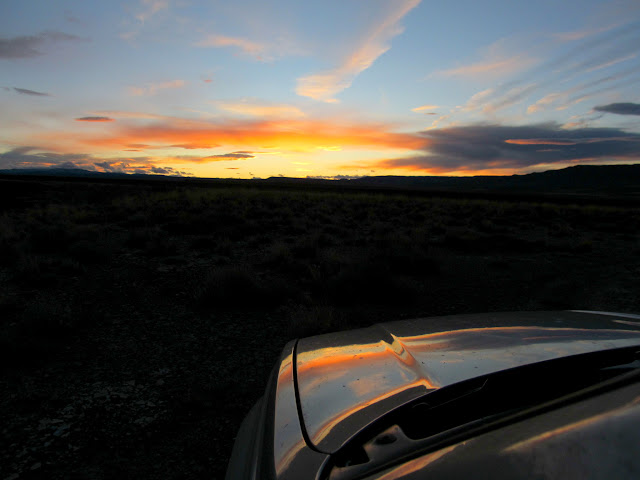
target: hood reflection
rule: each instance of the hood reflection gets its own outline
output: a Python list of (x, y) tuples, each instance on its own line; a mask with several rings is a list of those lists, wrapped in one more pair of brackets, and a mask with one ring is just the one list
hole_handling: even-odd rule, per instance
[[(297, 356), (297, 371), (302, 415), (310, 439), (317, 448), (325, 452), (335, 452), (352, 434), (388, 411), (435, 389), (475, 377), (514, 367), (564, 356), (640, 344), (640, 332), (633, 330), (570, 328), (549, 328), (526, 326), (479, 328), (435, 332), (423, 335), (395, 336), (392, 323), (360, 330), (361, 342), (349, 343), (339, 338), (340, 334), (299, 342)], [(354, 332), (348, 332), (348, 339), (355, 339)]]

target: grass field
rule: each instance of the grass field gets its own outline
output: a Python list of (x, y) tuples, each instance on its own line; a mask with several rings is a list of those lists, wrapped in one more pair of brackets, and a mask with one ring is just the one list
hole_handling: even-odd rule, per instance
[(404, 318), (490, 311), (566, 309), (640, 312), (640, 208), (489, 200), (359, 192), (258, 189), (240, 185), (194, 186), (168, 184), (67, 182), (60, 180), (2, 180), (0, 213), (0, 314), (2, 370), (0, 397), (1, 446), (0, 478), (222, 478), (238, 424), (264, 390), (266, 379), (282, 347), (291, 338)]

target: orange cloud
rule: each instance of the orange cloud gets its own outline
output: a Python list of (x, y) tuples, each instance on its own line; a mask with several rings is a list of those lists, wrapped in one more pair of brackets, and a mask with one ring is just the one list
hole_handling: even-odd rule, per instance
[[(424, 105), (411, 109), (412, 111), (417, 113), (424, 112), (428, 110), (434, 110), (439, 108), (439, 106), (435, 105)], [(432, 114), (430, 111), (428, 114)]]
[(412, 162), (410, 158), (404, 163), (399, 163), (397, 159), (388, 159), (380, 160), (368, 163), (345, 165), (339, 168), (342, 170), (371, 169), (381, 170), (400, 171), (420, 173), (420, 175), (431, 176), (449, 175), (454, 176), (495, 175), (510, 175), (516, 172), (516, 169), (499, 169), (491, 168), (490, 171), (486, 169), (482, 170), (469, 168), (464, 166), (449, 167), (434, 165), (430, 166), (419, 162)]
[(276, 148), (281, 151), (298, 152), (307, 152), (330, 147), (334, 150), (338, 148), (357, 148), (362, 147), (388, 149), (422, 149), (429, 141), (419, 135), (392, 132), (389, 124), (374, 124), (343, 125), (331, 121), (311, 120), (284, 120), (230, 121), (222, 123), (216, 123), (175, 119), (144, 126), (130, 125), (121, 125), (109, 131), (94, 136), (78, 137), (77, 133), (67, 135), (59, 133), (51, 136), (51, 141), (63, 141), (113, 150), (143, 144), (149, 147), (213, 148), (220, 146), (232, 146), (248, 148), (267, 149)]
[[(507, 166), (500, 166), (500, 162), (492, 162), (484, 168), (461, 166), (443, 167), (445, 166), (428, 166), (417, 163), (411, 164), (399, 165), (393, 160), (383, 160), (373, 163), (359, 166), (363, 169), (373, 169), (380, 170), (382, 175), (394, 172), (399, 175), (403, 172), (425, 176), (451, 176), (455, 177), (488, 176), (511, 175), (521, 173), (520, 168), (511, 168)], [(341, 170), (352, 170), (355, 166), (344, 166)], [(389, 173), (382, 173), (385, 169)]]
[(569, 140), (564, 140), (542, 139), (507, 139), (503, 141), (506, 143), (520, 145), (576, 145), (577, 142)]
[(239, 37), (232, 37), (220, 35), (208, 35), (206, 38), (195, 44), (195, 46), (204, 47), (237, 47), (244, 53), (252, 56), (259, 57), (265, 51), (266, 47), (258, 43)]

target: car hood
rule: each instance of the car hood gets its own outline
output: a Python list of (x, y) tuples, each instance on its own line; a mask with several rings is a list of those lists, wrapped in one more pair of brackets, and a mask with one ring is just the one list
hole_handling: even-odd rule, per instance
[(432, 391), (461, 381), (515, 367), (555, 358), (640, 344), (640, 316), (599, 312), (570, 311), (566, 312), (540, 312), (506, 313), (436, 317), (378, 324), (372, 327), (300, 339), (296, 347), (295, 370), (300, 414), (308, 439), (318, 451), (334, 453), (360, 430), (391, 410)]

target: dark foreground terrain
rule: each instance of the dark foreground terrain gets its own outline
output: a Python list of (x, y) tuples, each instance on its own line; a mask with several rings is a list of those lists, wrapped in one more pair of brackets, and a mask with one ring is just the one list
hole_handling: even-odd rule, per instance
[(0, 384), (0, 479), (35, 478), (222, 478), (239, 423), (264, 389), (268, 374), (285, 342), (295, 337), (411, 317), (508, 310), (581, 309), (640, 312), (640, 207), (538, 202), (519, 199), (489, 200), (343, 191), (261, 188), (237, 185), (192, 186), (167, 183), (106, 182), (7, 178), (0, 180), (0, 353), (2, 357)]

